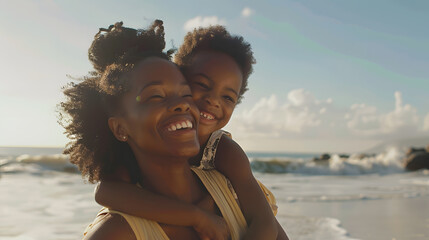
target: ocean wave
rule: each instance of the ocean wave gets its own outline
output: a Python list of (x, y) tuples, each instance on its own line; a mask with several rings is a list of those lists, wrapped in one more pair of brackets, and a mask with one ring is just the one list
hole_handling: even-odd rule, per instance
[(19, 173), (23, 172), (36, 173), (44, 171), (56, 171), (74, 173), (78, 173), (77, 167), (69, 162), (69, 158), (63, 154), (41, 155), (30, 155), (26, 154), (16, 157), (12, 157), (0, 159), (0, 173)]
[(283, 226), (287, 226), (287, 232), (290, 238), (299, 240), (322, 239), (351, 240), (359, 240), (349, 236), (348, 232), (341, 224), (340, 220), (333, 218), (319, 218), (313, 217), (295, 216), (281, 215), (281, 214), (277, 216), (279, 223)]
[[(362, 157), (362, 154), (356, 154), (348, 156), (334, 154), (324, 160), (316, 160), (300, 158), (281, 157), (271, 158), (251, 158), (251, 167), (254, 172), (283, 174), (286, 173), (310, 175), (351, 175), (376, 174), (392, 174), (405, 172), (403, 165), (404, 153), (393, 148), (383, 153), (376, 155)], [(10, 173), (30, 171), (49, 170), (78, 173), (77, 167), (69, 162), (68, 156), (62, 154), (40, 155), (31, 155), (25, 154), (16, 157), (12, 156), (7, 156), (0, 158), (0, 173)]]
[(348, 156), (335, 154), (324, 160), (298, 159), (279, 158), (269, 159), (257, 158), (251, 159), (251, 166), (253, 171), (267, 173), (291, 173), (298, 174), (321, 175), (353, 175), (372, 174), (376, 173), (381, 174), (386, 174), (401, 173), (405, 171), (403, 164), (404, 153), (394, 148), (392, 148), (385, 152), (377, 155), (362, 157), (361, 153)]

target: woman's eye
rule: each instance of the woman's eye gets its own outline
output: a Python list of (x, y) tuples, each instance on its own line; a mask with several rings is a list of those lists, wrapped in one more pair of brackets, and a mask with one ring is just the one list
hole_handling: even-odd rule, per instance
[(148, 98), (149, 99), (163, 99), (163, 96), (159, 95), (153, 95)]
[(192, 98), (193, 97), (192, 94), (187, 94), (182, 97), (191, 97)]

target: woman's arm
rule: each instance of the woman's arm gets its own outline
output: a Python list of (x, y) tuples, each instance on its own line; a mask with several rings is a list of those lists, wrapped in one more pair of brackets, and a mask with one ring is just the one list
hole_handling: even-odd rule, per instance
[(95, 199), (97, 203), (106, 207), (132, 215), (162, 223), (180, 226), (191, 226), (197, 231), (201, 238), (218, 239), (226, 239), (229, 234), (227, 225), (223, 218), (211, 213), (209, 213), (193, 205), (175, 200), (156, 194), (144, 189), (140, 188), (133, 184), (123, 182), (108, 180), (110, 181), (102, 181), (97, 187), (95, 193)]
[(276, 239), (279, 232), (280, 234), (278, 239), (288, 239), (280, 225), (278, 224), (266, 199), (251, 171), (249, 160), (244, 152), (238, 144), (230, 138), (223, 136), (219, 143), (215, 158), (215, 162), (216, 168), (230, 180), (237, 194), (245, 217), (248, 223), (249, 227), (244, 239)]

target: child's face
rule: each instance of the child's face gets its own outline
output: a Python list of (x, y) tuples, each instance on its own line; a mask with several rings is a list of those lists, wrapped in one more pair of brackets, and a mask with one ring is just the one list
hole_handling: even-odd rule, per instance
[(229, 121), (237, 102), (242, 83), (242, 72), (232, 57), (222, 53), (211, 51), (198, 52), (194, 57), (192, 66), (188, 70), (186, 75), (192, 91), (193, 99), (200, 111), (200, 119), (198, 133), (199, 137), (205, 137), (225, 126)]

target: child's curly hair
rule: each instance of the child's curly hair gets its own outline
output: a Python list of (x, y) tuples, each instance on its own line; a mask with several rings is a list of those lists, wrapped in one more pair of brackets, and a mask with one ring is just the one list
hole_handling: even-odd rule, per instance
[(238, 102), (240, 102), (245, 92), (247, 91), (248, 79), (253, 70), (252, 64), (256, 63), (250, 44), (244, 41), (243, 37), (231, 35), (225, 28), (225, 27), (217, 25), (204, 28), (199, 28), (187, 34), (184, 39), (184, 43), (180, 47), (174, 58), (175, 63), (183, 70), (184, 70), (192, 64), (193, 57), (199, 52), (209, 50), (224, 53), (232, 57), (240, 68), (243, 76), (241, 89), (240, 89)]
[(112, 25), (107, 29), (100, 28), (89, 49), (88, 56), (95, 70), (77, 83), (71, 83), (64, 88), (64, 93), (66, 97), (66, 101), (60, 103), (59, 123), (65, 128), (65, 132), (70, 141), (63, 152), (70, 155), (70, 161), (78, 167), (82, 174), (91, 183), (102, 180), (112, 174), (119, 165), (127, 168), (133, 181), (138, 179), (137, 165), (134, 156), (128, 144), (117, 140), (109, 129), (108, 119), (121, 111), (119, 104), (121, 98), (129, 89), (128, 73), (132, 70), (136, 64), (149, 57), (158, 57), (169, 60), (171, 52), (164, 53), (165, 43), (163, 21), (157, 20), (146, 30), (122, 27), (122, 21)]

